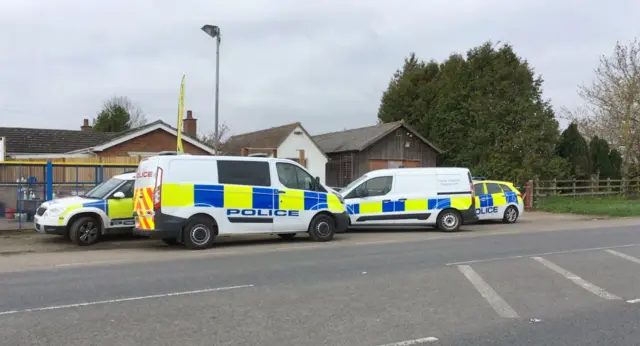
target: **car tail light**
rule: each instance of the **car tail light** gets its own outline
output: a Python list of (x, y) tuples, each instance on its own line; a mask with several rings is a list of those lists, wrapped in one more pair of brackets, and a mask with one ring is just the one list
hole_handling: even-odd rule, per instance
[(153, 204), (154, 210), (159, 210), (161, 206), (161, 195), (162, 191), (161, 187), (162, 187), (163, 172), (162, 168), (158, 167), (156, 173), (156, 174), (153, 197)]

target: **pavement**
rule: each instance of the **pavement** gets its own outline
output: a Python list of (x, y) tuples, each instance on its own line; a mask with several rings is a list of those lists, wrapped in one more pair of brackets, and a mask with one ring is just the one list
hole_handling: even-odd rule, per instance
[(358, 231), (340, 235), (332, 242), (318, 244), (307, 241), (248, 240), (239, 244), (233, 242), (200, 252), (148, 243), (145, 248), (101, 251), (30, 253), (0, 257), (0, 345), (375, 345), (638, 345), (640, 337), (636, 322), (640, 319), (640, 236), (638, 219), (594, 220), (583, 219), (551, 220), (549, 215), (541, 217), (538, 230), (532, 224), (498, 225), (479, 225), (472, 231), (451, 234), (423, 231)]

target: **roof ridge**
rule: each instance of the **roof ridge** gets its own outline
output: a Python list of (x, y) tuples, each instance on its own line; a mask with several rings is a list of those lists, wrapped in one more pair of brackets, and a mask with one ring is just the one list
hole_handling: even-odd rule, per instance
[(373, 128), (380, 127), (384, 125), (395, 124), (400, 123), (404, 123), (403, 119), (398, 121), (390, 122), (378, 124), (367, 126), (361, 127), (345, 130), (329, 132), (315, 135), (312, 137), (317, 137), (321, 136), (334, 134), (339, 133), (346, 133), (361, 130)]
[(302, 126), (300, 122), (299, 121), (297, 122), (291, 123), (273, 127), (265, 129), (252, 131), (253, 132), (248, 132), (235, 135), (229, 137), (229, 139), (242, 136), (255, 134), (264, 132), (272, 130), (280, 129), (288, 127), (295, 125), (298, 126)]

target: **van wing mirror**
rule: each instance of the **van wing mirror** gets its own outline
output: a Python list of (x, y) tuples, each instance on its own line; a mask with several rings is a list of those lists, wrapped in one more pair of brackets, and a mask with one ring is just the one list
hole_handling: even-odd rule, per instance
[(125, 194), (121, 191), (119, 191), (113, 194), (113, 198), (120, 199), (125, 198)]
[(320, 179), (317, 175), (314, 180), (314, 190), (317, 191), (318, 191), (320, 186), (321, 186), (320, 181)]

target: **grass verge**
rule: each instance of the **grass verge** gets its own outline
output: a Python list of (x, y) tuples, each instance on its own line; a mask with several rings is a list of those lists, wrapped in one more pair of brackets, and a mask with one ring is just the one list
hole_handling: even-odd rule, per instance
[(640, 200), (628, 199), (624, 197), (616, 196), (596, 197), (598, 196), (579, 196), (575, 197), (556, 196), (550, 197), (538, 198), (535, 204), (535, 209), (541, 211), (561, 213), (569, 213), (591, 215), (597, 215), (618, 217), (633, 216), (640, 216)]

